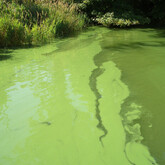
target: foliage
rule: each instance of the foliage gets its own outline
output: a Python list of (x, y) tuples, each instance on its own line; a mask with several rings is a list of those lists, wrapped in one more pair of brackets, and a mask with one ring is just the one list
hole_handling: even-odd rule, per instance
[(53, 32), (55, 36), (64, 36), (68, 35), (72, 32), (82, 30), (85, 24), (85, 16), (80, 14), (78, 14), (78, 9), (76, 4), (70, 4), (70, 5), (66, 3), (58, 2), (57, 3), (56, 2), (52, 8), (51, 8), (50, 12), (50, 16), (48, 21), (51, 27), (54, 27)]
[(165, 2), (164, 0), (122, 0), (0, 0), (0, 47), (9, 46), (14, 46), (26, 44), (34, 44), (43, 43), (51, 41), (54, 37), (64, 37), (69, 35), (77, 31), (81, 31), (87, 24), (87, 22), (101, 24), (108, 27), (114, 26), (119, 27), (125, 27), (137, 25), (152, 24), (157, 25), (161, 25), (165, 24), (165, 14), (164, 10)]
[[(129, 26), (134, 25), (134, 21), (140, 25), (149, 24), (149, 23), (158, 25), (165, 24), (165, 14), (164, 10), (165, 2), (164, 0), (136, 0), (85, 0), (81, 2), (80, 7), (83, 12), (87, 13), (88, 17), (90, 17), (92, 21), (96, 21), (96, 17), (97, 18), (97, 22), (107, 26), (107, 24), (124, 27), (128, 25)], [(109, 13), (114, 13), (113, 22), (112, 20), (112, 16), (109, 16)], [(120, 23), (116, 25), (115, 21), (117, 23), (119, 18), (120, 19)], [(106, 22), (110, 21), (110, 23)]]
[(115, 26), (120, 27), (128, 27), (134, 25), (145, 24), (150, 22), (151, 21), (147, 18), (143, 18), (142, 16), (142, 19), (139, 15), (139, 17), (135, 17), (140, 19), (132, 19), (129, 17), (128, 17), (129, 19), (122, 17), (124, 18), (119, 18), (115, 17), (113, 12), (111, 13), (107, 13), (101, 17), (97, 18), (96, 19), (96, 20), (98, 23), (103, 25), (107, 27)]
[(25, 33), (23, 25), (18, 20), (9, 18), (10, 17), (4, 16), (6, 17), (0, 17), (0, 46), (2, 47), (11, 46), (15, 46), (22, 45), (25, 40), (24, 35)]
[[(0, 41), (2, 46), (13, 46), (25, 44), (32, 44), (43, 43), (48, 42), (55, 37), (61, 37), (69, 35), (77, 31), (82, 30), (85, 25), (85, 16), (78, 11), (77, 5), (70, 2), (65, 2), (62, 0), (58, 2), (54, 2), (47, 0), (44, 1), (40, 0), (31, 1), (33, 0), (16, 0), (10, 1), (0, 1), (0, 11), (1, 9), (0, 17), (6, 16), (8, 21), (4, 23), (4, 18), (0, 23), (1, 31), (4, 31), (4, 26), (9, 24), (10, 26), (7, 28), (6, 33), (1, 32), (1, 38), (5, 38), (5, 44), (4, 39)], [(22, 30), (19, 42), (13, 42), (14, 40), (9, 37), (7, 38), (3, 35), (12, 30), (9, 28)], [(15, 28), (16, 24), (20, 27)], [(7, 39), (10, 40), (7, 44)]]
[(33, 37), (32, 36), (32, 41), (35, 43), (44, 43), (49, 41), (50, 39), (51, 41), (52, 35), (50, 31), (48, 26), (43, 24), (40, 25), (40, 26), (36, 24), (35, 24), (32, 29), (31, 32), (31, 33)]

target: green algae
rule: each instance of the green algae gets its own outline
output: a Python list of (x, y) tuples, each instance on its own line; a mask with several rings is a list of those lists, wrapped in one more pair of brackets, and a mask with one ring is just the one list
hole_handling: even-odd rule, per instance
[[(155, 58), (156, 64), (159, 64), (159, 58), (164, 59), (161, 53), (165, 50), (162, 46), (165, 39), (161, 38), (156, 39), (151, 36), (156, 34), (156, 31), (151, 29), (148, 34), (144, 29), (134, 30), (123, 30), (117, 31), (104, 28), (92, 28), (77, 37), (60, 40), (48, 45), (36, 48), (14, 50), (10, 52), (10, 58), (0, 61), (1, 72), (0, 79), (0, 164), (11, 165), (60, 165), (64, 164), (69, 165), (101, 165), (105, 164), (110, 165), (157, 165), (156, 161), (163, 165), (164, 160), (156, 154), (163, 153), (160, 146), (160, 150), (150, 144), (156, 142), (148, 138), (151, 134), (146, 133), (148, 129), (152, 129), (152, 127), (146, 129), (147, 122), (154, 127), (153, 123), (148, 119), (146, 119), (146, 110), (151, 117), (154, 112), (151, 108), (145, 109), (145, 101), (154, 102), (155, 98), (150, 98), (148, 93), (141, 92), (143, 87), (139, 85), (140, 81), (146, 82), (144, 71), (153, 67), (154, 61), (148, 60), (147, 56), (151, 54), (155, 57), (155, 52), (161, 49)], [(156, 86), (151, 90), (159, 89), (158, 84), (163, 86), (163, 80), (158, 76), (158, 72), (163, 73), (160, 67), (156, 71), (151, 68), (151, 73), (157, 78), (158, 82), (152, 79), (152, 83)], [(158, 44), (158, 49), (152, 46)], [(164, 142), (163, 138), (159, 137), (161, 142)], [(152, 78), (150, 74), (146, 77)], [(141, 97), (144, 101), (139, 101)], [(159, 67), (164, 64), (160, 63)]]

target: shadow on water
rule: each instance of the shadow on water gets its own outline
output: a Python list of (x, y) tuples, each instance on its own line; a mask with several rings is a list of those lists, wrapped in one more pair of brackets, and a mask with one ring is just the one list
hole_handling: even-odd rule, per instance
[(62, 52), (70, 50), (77, 50), (81, 49), (90, 45), (97, 40), (99, 40), (99, 37), (102, 31), (101, 30), (102, 28), (97, 31), (98, 27), (97, 28), (93, 27), (86, 29), (82, 31), (79, 39), (79, 33), (75, 35), (71, 36), (67, 38), (64, 38), (56, 39), (53, 43), (57, 44), (54, 46), (56, 46), (54, 50), (50, 52), (42, 54), (43, 55), (47, 56), (52, 55), (53, 55), (58, 52)]
[(9, 55), (1, 55), (0, 53), (0, 61), (6, 60), (11, 58), (13, 56)]
[(107, 45), (103, 46), (104, 49), (108, 49), (115, 50), (120, 51), (118, 50), (122, 50), (126, 49), (124, 50), (133, 49), (143, 49), (145, 47), (165, 47), (165, 41), (150, 41), (146, 42), (138, 42), (124, 43), (120, 43), (113, 45)]
[[(102, 44), (101, 45), (104, 50), (107, 49), (111, 50), (112, 51), (119, 51), (137, 49), (142, 49), (146, 47), (159, 47), (157, 48), (165, 47), (165, 40), (160, 40), (160, 38), (165, 38), (165, 29), (150, 29), (146, 28), (148, 29), (136, 29), (136, 32), (138, 33), (133, 32), (135, 31), (130, 29), (116, 29), (108, 33), (103, 35), (104, 41), (108, 40)], [(144, 34), (146, 38), (143, 39), (145, 40), (141, 40), (141, 39)], [(136, 38), (137, 38), (137, 40), (133, 40)]]
[(154, 33), (150, 36), (152, 37), (157, 38), (165, 38), (165, 27), (161, 28), (157, 28), (149, 29), (140, 29), (140, 31), (146, 33), (151, 33), (149, 32)]
[(12, 51), (3, 49), (0, 49), (0, 61), (6, 60), (12, 58), (12, 54), (11, 56)]
[(44, 45), (42, 44), (39, 45), (26, 45), (14, 47), (4, 48), (0, 48), (0, 61), (2, 61), (10, 59), (13, 57), (13, 53), (12, 55), (13, 51), (17, 50), (26, 49), (36, 48), (41, 47)]
[(163, 29), (156, 29), (157, 35), (156, 33), (156, 37), (161, 38), (165, 38), (165, 28)]
[(56, 44), (56, 49), (50, 52), (42, 54), (43, 55), (47, 56), (54, 55), (56, 53), (71, 50), (77, 48), (75, 49), (80, 49), (90, 45), (91, 44), (96, 40), (96, 36), (94, 35), (89, 35), (88, 38), (84, 39), (80, 39), (79, 41), (75, 40), (75, 38), (71, 37), (73, 38), (62, 39), (58, 42)]

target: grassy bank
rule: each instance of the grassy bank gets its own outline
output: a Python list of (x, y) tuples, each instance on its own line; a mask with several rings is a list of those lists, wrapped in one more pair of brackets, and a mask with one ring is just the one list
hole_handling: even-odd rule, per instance
[(77, 31), (81, 31), (85, 27), (87, 26), (87, 20), (92, 24), (102, 25), (108, 27), (117, 27), (121, 28), (130, 27), (135, 27), (143, 25), (154, 25), (158, 26), (165, 25), (165, 14), (163, 6), (165, 5), (165, 1), (161, 0), (143, 0), (145, 1), (138, 0), (136, 1), (128, 0), (65, 0), (0, 0), (0, 47), (5, 47), (37, 44), (49, 42), (53, 40), (54, 38), (67, 36)]
[(77, 3), (71, 3), (63, 1), (56, 1), (28, 0), (21, 1), (17, 0), (13, 1), (8, 1), (0, 1), (0, 46), (2, 47), (19, 46), (27, 44), (29, 45), (34, 44), (43, 43), (51, 41), (53, 38), (67, 36), (77, 31), (82, 30), (85, 25), (85, 17), (78, 9)]

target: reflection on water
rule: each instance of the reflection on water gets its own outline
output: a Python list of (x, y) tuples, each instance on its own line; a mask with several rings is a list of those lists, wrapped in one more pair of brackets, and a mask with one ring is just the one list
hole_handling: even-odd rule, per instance
[(82, 101), (81, 99), (82, 95), (74, 93), (74, 89), (71, 83), (72, 82), (71, 77), (71, 73), (70, 75), (66, 69), (65, 73), (66, 72), (65, 78), (66, 88), (66, 92), (70, 100), (72, 100), (71, 105), (72, 103), (72, 105), (75, 109), (75, 111), (79, 111), (86, 112), (88, 111), (87, 106), (84, 104), (87, 104), (87, 101)]
[(55, 165), (70, 164), (75, 165), (79, 164), (84, 165), (88, 164), (93, 165), (113, 164), (114, 165), (150, 165), (157, 164), (164, 165), (165, 161), (164, 154), (164, 137), (163, 133), (164, 119), (164, 111), (165, 106), (164, 102), (165, 86), (164, 82), (165, 62), (164, 54), (165, 50), (164, 46), (165, 40), (156, 29), (112, 30), (97, 27), (83, 33), (77, 37), (57, 41), (51, 44), (40, 47), (10, 51), (0, 51), (0, 68), (1, 66), (0, 78), (0, 164), (11, 165)]

